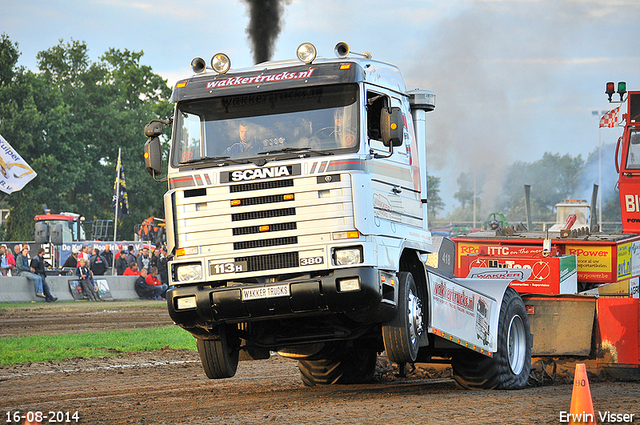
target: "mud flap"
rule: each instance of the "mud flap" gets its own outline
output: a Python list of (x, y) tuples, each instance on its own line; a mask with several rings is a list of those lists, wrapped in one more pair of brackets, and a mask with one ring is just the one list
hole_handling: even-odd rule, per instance
[(440, 273), (434, 269), (427, 267), (430, 294), (429, 301), (429, 326), (428, 331), (452, 342), (486, 355), (497, 352), (498, 340), (497, 332), (499, 320), (500, 308), (506, 288), (514, 280), (527, 280), (532, 271), (523, 269), (514, 270), (481, 268), (472, 269), (468, 278), (458, 278)]

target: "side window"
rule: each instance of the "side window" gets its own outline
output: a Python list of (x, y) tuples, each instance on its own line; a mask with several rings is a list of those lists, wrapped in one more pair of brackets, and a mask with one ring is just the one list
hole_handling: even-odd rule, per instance
[(382, 108), (384, 108), (386, 104), (386, 96), (372, 92), (367, 92), (367, 123), (368, 139), (380, 141), (382, 140), (380, 125), (380, 117)]
[(176, 152), (179, 156), (173, 160), (177, 163), (202, 157), (201, 156), (201, 137), (203, 124), (200, 117), (198, 115), (182, 112), (182, 126), (178, 129), (179, 133), (180, 146)]
[[(396, 98), (389, 98), (389, 96), (371, 91), (367, 91), (367, 127), (368, 137), (371, 149), (381, 154), (389, 152), (389, 147), (385, 146), (382, 141), (382, 133), (380, 125), (381, 112), (383, 108), (394, 107), (401, 107), (401, 101)], [(406, 154), (406, 147), (404, 145), (394, 148), (394, 153), (402, 153)]]
[(629, 136), (629, 144), (626, 165), (626, 169), (640, 169), (640, 131), (632, 131)]

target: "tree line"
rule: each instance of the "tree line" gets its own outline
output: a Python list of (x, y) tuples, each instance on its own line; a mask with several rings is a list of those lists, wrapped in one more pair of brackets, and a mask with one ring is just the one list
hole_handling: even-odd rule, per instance
[(597, 193), (601, 200), (603, 222), (621, 222), (619, 197), (616, 189), (617, 175), (614, 166), (615, 144), (602, 145), (602, 177), (599, 176), (599, 152), (597, 148), (589, 154), (586, 160), (580, 155), (574, 155), (545, 152), (540, 159), (531, 162), (516, 161), (507, 167), (501, 178), (496, 178), (494, 173), (470, 172), (461, 172), (457, 180), (458, 189), (453, 196), (460, 204), (441, 218), (437, 216), (446, 208), (439, 195), (439, 184), (436, 188), (441, 208), (429, 217), (433, 220), (443, 220), (451, 222), (468, 222), (472, 220), (474, 199), (476, 206), (476, 215), (480, 225), (487, 216), (494, 212), (502, 212), (510, 223), (525, 222), (524, 185), (530, 185), (531, 214), (533, 221), (555, 222), (555, 205), (567, 199), (583, 199), (590, 203), (594, 184), (598, 185), (602, 181)]
[[(144, 125), (153, 119), (165, 119), (172, 114), (171, 90), (166, 81), (141, 62), (144, 53), (110, 48), (96, 61), (89, 60), (87, 43), (75, 40), (59, 44), (37, 54), (37, 72), (16, 65), (20, 56), (19, 45), (3, 33), (0, 37), (0, 133), (39, 175), (24, 188), (9, 195), (0, 194), (0, 205), (7, 205), (10, 210), (6, 228), (0, 238), (4, 240), (27, 240), (33, 238), (34, 216), (43, 213), (44, 205), (53, 212), (71, 211), (82, 214), (89, 220), (114, 218), (113, 197), (118, 149), (121, 149), (128, 193), (130, 214), (118, 220), (118, 234), (124, 239), (132, 238), (134, 225), (151, 216), (164, 217), (162, 196), (167, 186), (154, 181), (146, 172), (143, 159)], [(427, 175), (429, 220), (466, 221), (472, 220), (474, 197), (478, 219), (496, 211), (503, 212), (511, 222), (524, 220), (524, 184), (531, 185), (532, 216), (535, 221), (551, 221), (555, 219), (554, 205), (565, 199), (585, 198), (597, 180), (591, 175), (598, 166), (596, 149), (586, 161), (580, 156), (545, 153), (541, 159), (531, 162), (517, 161), (508, 167), (501, 180), (488, 180), (487, 175), (465, 171), (457, 178), (458, 190), (453, 196), (460, 204), (445, 216), (440, 217), (446, 206), (440, 195), (440, 176)], [(603, 200), (603, 221), (620, 221), (620, 206), (614, 186), (616, 176), (612, 166), (615, 145), (602, 148), (604, 181), (599, 193)]]
[(37, 72), (16, 65), (20, 56), (18, 43), (12, 41), (5, 33), (0, 38), (0, 133), (39, 175), (20, 191), (0, 196), (0, 201), (10, 208), (3, 240), (28, 240), (33, 238), (35, 215), (42, 214), (45, 206), (55, 213), (67, 211), (81, 213), (88, 220), (114, 218), (113, 198), (118, 149), (121, 149), (129, 201), (130, 214), (119, 220), (118, 234), (123, 239), (132, 239), (134, 225), (151, 216), (164, 217), (162, 197), (167, 185), (155, 182), (146, 172), (143, 159), (144, 125), (152, 119), (165, 119), (173, 113), (169, 99), (171, 92), (166, 81), (141, 62), (144, 53), (110, 48), (96, 61), (89, 60), (87, 43), (75, 40), (67, 42), (60, 40), (58, 45), (37, 54)]

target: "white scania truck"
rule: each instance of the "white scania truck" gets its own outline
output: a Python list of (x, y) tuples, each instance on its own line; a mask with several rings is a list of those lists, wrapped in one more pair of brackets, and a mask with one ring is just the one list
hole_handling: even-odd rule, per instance
[[(261, 63), (250, 68), (231, 70), (229, 58), (223, 54), (213, 55), (210, 71), (201, 57), (192, 61), (194, 75), (176, 83), (172, 96), (176, 108), (172, 119), (163, 123), (173, 125), (168, 167), (168, 191), (164, 197), (172, 290), (167, 293), (168, 310), (174, 321), (195, 336), (202, 364), (209, 379), (233, 377), (240, 360), (268, 358), (272, 352), (298, 360), (303, 382), (308, 385), (364, 382), (372, 378), (378, 353), (385, 351), (391, 361), (403, 364), (418, 361), (451, 362), (458, 384), (471, 388), (519, 389), (527, 383), (530, 368), (531, 338), (524, 302), (508, 285), (513, 276), (501, 280), (489, 272), (488, 279), (456, 279), (452, 274), (425, 266), (426, 255), (434, 250), (427, 222), (425, 113), (435, 108), (435, 94), (422, 90), (407, 91), (398, 68), (372, 59), (370, 53), (354, 54), (344, 42), (335, 46), (336, 59), (317, 58), (315, 46), (305, 42), (297, 49), (298, 60)], [(163, 171), (160, 143), (163, 121), (152, 121), (146, 128), (145, 158), (147, 170), (156, 177)]]

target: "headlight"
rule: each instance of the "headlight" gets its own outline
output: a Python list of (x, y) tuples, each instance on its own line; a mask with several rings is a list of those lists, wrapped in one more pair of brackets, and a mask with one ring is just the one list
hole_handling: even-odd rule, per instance
[(334, 252), (334, 259), (336, 265), (352, 265), (362, 263), (362, 247), (349, 247), (351, 248), (336, 249)]
[(202, 280), (202, 268), (201, 264), (187, 264), (176, 266), (175, 274), (177, 282), (181, 282), (194, 281)]

